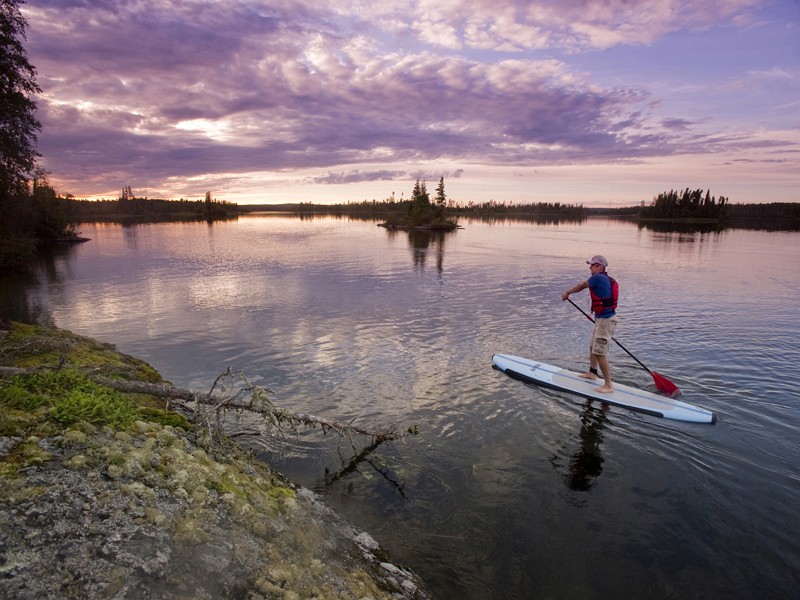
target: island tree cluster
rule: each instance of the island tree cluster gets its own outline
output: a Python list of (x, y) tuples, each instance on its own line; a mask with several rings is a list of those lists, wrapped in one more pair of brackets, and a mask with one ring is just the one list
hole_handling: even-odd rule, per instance
[(639, 217), (645, 219), (684, 219), (688, 218), (703, 219), (724, 219), (729, 199), (722, 196), (718, 198), (712, 196), (710, 190), (694, 189), (687, 188), (680, 192), (673, 190), (661, 193), (655, 197), (649, 206), (645, 206), (643, 201), (639, 211)]
[(447, 198), (445, 192), (444, 180), (442, 176), (437, 187), (435, 198), (432, 202), (425, 182), (417, 179), (412, 190), (411, 200), (406, 219), (409, 226), (416, 227), (427, 227), (437, 229), (452, 229), (457, 226), (457, 222), (448, 216)]
[[(411, 227), (451, 229), (457, 226), (457, 217), (462, 216), (493, 220), (506, 218), (529, 219), (545, 222), (557, 222), (565, 220), (584, 220), (590, 211), (581, 204), (569, 204), (556, 202), (520, 203), (491, 201), (480, 203), (470, 202), (463, 204), (449, 198), (445, 191), (445, 181), (441, 176), (432, 199), (424, 180), (416, 180), (409, 198), (396, 198), (394, 192), (388, 199), (330, 204), (305, 203), (295, 204), (245, 206), (239, 207), (242, 212), (257, 210), (287, 211), (302, 215), (333, 215), (369, 219), (386, 217), (385, 225), (389, 227)], [(636, 211), (634, 206), (630, 211)]]
[[(718, 228), (733, 227), (774, 230), (800, 230), (800, 202), (780, 202), (753, 204), (732, 204), (726, 196), (714, 197), (709, 190), (687, 188), (682, 191), (671, 190), (660, 194), (647, 206), (643, 201), (635, 216), (642, 222), (657, 221), (688, 224), (693, 223), (706, 223)], [(628, 216), (620, 212), (618, 216)]]

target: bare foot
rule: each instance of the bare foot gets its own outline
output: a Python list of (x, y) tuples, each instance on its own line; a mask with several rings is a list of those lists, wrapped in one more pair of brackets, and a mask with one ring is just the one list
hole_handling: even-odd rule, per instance
[(598, 376), (593, 373), (589, 372), (581, 374), (578, 376), (585, 379), (594, 380), (598, 379)]
[(614, 391), (613, 387), (606, 385), (604, 385), (599, 387), (594, 390), (595, 391), (599, 393), (611, 393)]

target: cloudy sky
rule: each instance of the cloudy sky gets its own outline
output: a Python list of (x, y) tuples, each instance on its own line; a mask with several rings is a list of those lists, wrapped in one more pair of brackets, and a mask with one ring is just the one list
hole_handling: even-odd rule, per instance
[(210, 189), (215, 197), (241, 203), (339, 202), (408, 197), (417, 178), (427, 181), (431, 190), (443, 175), (448, 196), (455, 201), (564, 202), (596, 206), (631, 206), (671, 188), (703, 188), (736, 202), (800, 201), (800, 2), (796, 0), (74, 0), (28, 0), (22, 8), (29, 24), (26, 48), (38, 74), (40, 131), (38, 148), (55, 189), (82, 198), (117, 197), (128, 184), (137, 196), (200, 198)]

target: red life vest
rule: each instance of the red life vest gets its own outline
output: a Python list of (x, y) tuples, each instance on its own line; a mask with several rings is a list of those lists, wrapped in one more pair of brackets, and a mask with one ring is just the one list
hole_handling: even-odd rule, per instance
[(594, 292), (590, 287), (591, 305), (591, 311), (595, 314), (599, 314), (604, 310), (610, 308), (616, 310), (618, 301), (619, 291), (619, 287), (617, 281), (604, 272), (600, 273), (609, 278), (611, 285), (611, 297), (601, 298), (594, 293)]

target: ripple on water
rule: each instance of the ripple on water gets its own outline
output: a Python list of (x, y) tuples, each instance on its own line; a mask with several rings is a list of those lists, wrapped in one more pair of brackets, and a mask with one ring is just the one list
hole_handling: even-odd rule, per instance
[[(800, 236), (734, 231), (719, 235), (671, 236), (621, 222), (591, 219), (581, 224), (479, 223), (421, 247), (409, 235), (391, 235), (369, 223), (329, 220), (304, 221), (281, 218), (247, 218), (221, 227), (160, 225), (126, 229), (103, 225), (89, 244), (24, 294), (31, 306), (46, 312), (57, 324), (117, 345), (122, 351), (144, 357), (177, 385), (204, 390), (227, 365), (274, 390), (272, 401), (288, 409), (371, 425), (419, 425), (419, 435), (373, 449), (364, 461), (347, 472), (349, 440), (303, 431), (270, 442), (242, 423), (242, 433), (280, 469), (323, 494), (328, 502), (374, 535), (398, 560), (419, 570), (442, 598), (515, 599), (537, 597), (790, 597), (800, 587), (797, 532), (799, 398), (794, 383), (800, 352), (796, 311), (797, 277), (789, 268), (800, 251)], [(587, 274), (583, 260), (605, 247), (622, 287), (618, 340), (644, 363), (680, 386), (685, 400), (718, 413), (716, 426), (674, 423), (519, 383), (491, 369), (491, 355), (497, 352), (527, 356), (574, 369), (585, 368), (590, 323), (559, 295)], [(652, 377), (620, 348), (611, 346), (616, 380), (653, 390)], [(585, 308), (585, 292), (575, 300)]]

